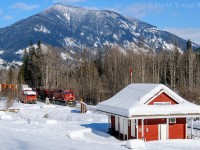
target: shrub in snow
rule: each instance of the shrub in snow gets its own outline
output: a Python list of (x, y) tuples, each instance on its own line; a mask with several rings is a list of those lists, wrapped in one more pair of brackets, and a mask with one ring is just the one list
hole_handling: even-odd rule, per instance
[(145, 147), (145, 142), (143, 140), (137, 139), (130, 139), (132, 140), (128, 140), (126, 143), (126, 147), (130, 149), (141, 148)]

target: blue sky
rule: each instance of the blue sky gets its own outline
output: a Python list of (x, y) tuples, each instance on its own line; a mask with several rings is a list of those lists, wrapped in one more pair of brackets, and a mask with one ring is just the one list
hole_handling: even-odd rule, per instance
[(19, 20), (24, 19), (30, 16), (42, 11), (46, 9), (55, 3), (61, 3), (69, 5), (73, 5), (83, 7), (90, 9), (103, 9), (112, 10), (117, 12), (123, 15), (133, 17), (141, 20), (156, 26), (160, 29), (169, 31), (177, 35), (186, 39), (190, 39), (200, 45), (200, 0), (0, 0), (0, 28), (10, 25), (14, 23)]

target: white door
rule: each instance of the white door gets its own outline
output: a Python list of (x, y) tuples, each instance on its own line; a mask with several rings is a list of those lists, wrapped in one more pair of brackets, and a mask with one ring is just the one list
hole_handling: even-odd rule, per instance
[(135, 137), (135, 127), (136, 123), (135, 125), (135, 120), (131, 120), (131, 136), (134, 137)]
[(127, 135), (128, 133), (128, 119), (124, 118), (124, 134)]
[(167, 138), (167, 124), (159, 124), (159, 136), (160, 138), (158, 139), (162, 140), (166, 140)]
[(119, 132), (122, 134), (124, 134), (124, 119), (121, 117), (119, 117)]
[(118, 119), (119, 118), (115, 116), (115, 131), (119, 131), (118, 124), (119, 124)]

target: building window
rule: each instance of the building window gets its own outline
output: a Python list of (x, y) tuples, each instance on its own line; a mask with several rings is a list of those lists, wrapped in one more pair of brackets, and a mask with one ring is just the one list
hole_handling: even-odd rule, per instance
[(176, 123), (176, 118), (170, 118), (169, 124), (170, 123)]

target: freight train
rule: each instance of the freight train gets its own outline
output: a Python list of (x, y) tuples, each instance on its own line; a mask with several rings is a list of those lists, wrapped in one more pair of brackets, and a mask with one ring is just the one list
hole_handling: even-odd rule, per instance
[(20, 84), (1, 84), (0, 88), (0, 92), (10, 94), (17, 94), (18, 100), (23, 103), (36, 103), (38, 99), (39, 100), (43, 102), (45, 102), (45, 98), (49, 98), (49, 101), (53, 104), (63, 105), (74, 106), (76, 105), (76, 97), (73, 90), (64, 90), (60, 89), (56, 90), (45, 89), (37, 88), (33, 90), (26, 85)]
[(57, 90), (41, 89), (37, 88), (36, 91), (38, 95), (38, 98), (39, 100), (44, 102), (46, 99), (47, 97), (52, 104), (64, 105), (71, 106), (75, 106), (76, 104), (76, 97), (73, 90), (60, 90), (62, 89)]

